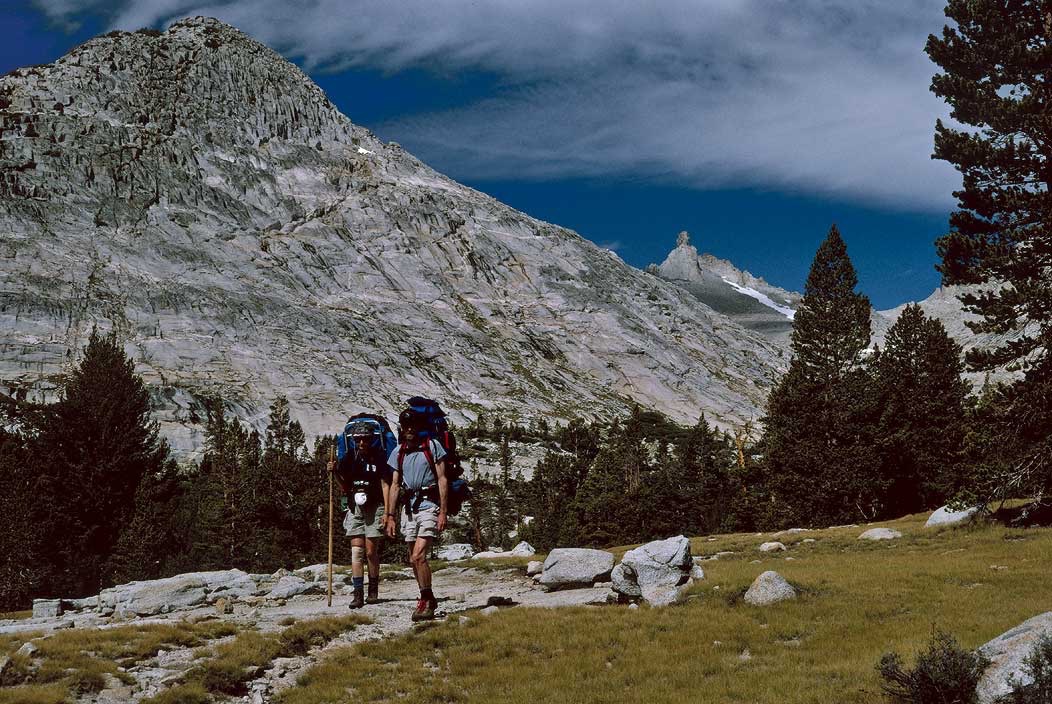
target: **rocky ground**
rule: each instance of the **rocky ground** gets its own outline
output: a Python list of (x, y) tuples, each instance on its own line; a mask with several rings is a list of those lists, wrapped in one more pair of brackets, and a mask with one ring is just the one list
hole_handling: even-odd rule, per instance
[[(60, 633), (66, 629), (105, 629), (134, 624), (164, 623), (171, 624), (199, 622), (206, 619), (227, 621), (243, 628), (269, 632), (279, 631), (291, 622), (351, 613), (347, 607), (352, 597), (340, 574), (331, 607), (327, 606), (324, 569), (309, 568), (298, 575), (317, 574), (317, 580), (303, 580), (310, 585), (306, 592), (279, 599), (262, 594), (219, 604), (216, 600), (164, 613), (140, 616), (118, 609), (108, 613), (108, 608), (91, 606), (57, 616), (0, 622), (0, 634), (39, 632)], [(606, 603), (611, 590), (609, 583), (548, 593), (517, 569), (503, 569), (451, 566), (434, 573), (434, 586), (443, 618), (474, 609), (486, 609), (491, 603), (547, 608)], [(269, 701), (272, 694), (295, 683), (298, 676), (331, 649), (364, 640), (381, 639), (406, 632), (415, 627), (410, 618), (419, 592), (407, 570), (390, 572), (382, 583), (381, 602), (355, 611), (373, 620), (371, 624), (356, 627), (305, 656), (278, 659), (248, 686), (250, 693), (242, 701), (256, 703)], [(154, 695), (179, 680), (194, 663), (196, 648), (173, 648), (159, 651), (156, 656), (125, 669), (136, 681), (129, 685), (113, 680), (104, 691), (81, 698), (79, 702), (102, 704), (136, 701)], [(163, 592), (170, 601), (178, 601), (179, 590)], [(274, 583), (294, 579), (297, 575), (280, 575)]]

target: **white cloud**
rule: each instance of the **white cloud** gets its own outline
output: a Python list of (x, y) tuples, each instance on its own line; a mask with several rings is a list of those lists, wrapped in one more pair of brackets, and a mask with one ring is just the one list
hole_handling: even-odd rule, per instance
[[(933, 122), (947, 110), (927, 89), (934, 68), (923, 53), (924, 38), (944, 25), (941, 0), (912, 0), (894, 3), (862, 0), (670, 0), (645, 4), (622, 0), (453, 0), (345, 1), (228, 0), (209, 4), (184, 0), (135, 0), (121, 4), (110, 18), (114, 26), (131, 29), (194, 14), (218, 16), (316, 70), (361, 66), (393, 71), (418, 66), (444, 72), (483, 70), (501, 77), (499, 94), (441, 113), (409, 116), (380, 128), (444, 170), (461, 177), (530, 178), (625, 175), (690, 184), (698, 187), (751, 186), (840, 196), (867, 203), (940, 210), (947, 208), (959, 179), (950, 166), (930, 160)], [(37, 0), (53, 18), (69, 22), (98, 7), (97, 0)]]

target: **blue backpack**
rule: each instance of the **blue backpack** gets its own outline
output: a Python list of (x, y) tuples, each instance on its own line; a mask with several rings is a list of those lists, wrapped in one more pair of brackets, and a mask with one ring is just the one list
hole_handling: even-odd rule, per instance
[[(452, 516), (458, 514), (464, 502), (471, 499), (471, 488), (463, 478), (463, 469), (457, 449), (455, 436), (450, 429), (446, 415), (437, 401), (419, 396), (415, 396), (407, 400), (407, 409), (413, 412), (420, 420), (421, 426), (417, 431), (417, 440), (434, 472), (435, 463), (428, 446), (431, 439), (441, 444), (446, 453), (445, 461), (446, 475), (449, 485), (449, 494), (447, 498), (447, 513)], [(431, 487), (423, 495), (436, 503), (438, 499), (437, 487)], [(406, 452), (411, 449), (402, 443), (398, 459), (399, 471)]]
[(387, 460), (391, 452), (398, 447), (398, 442), (387, 421), (379, 414), (361, 413), (348, 419), (343, 431), (337, 437), (336, 450), (341, 466), (345, 457), (354, 457), (356, 451), (365, 464), (373, 466), (375, 477), (369, 479), (362, 477), (341, 476), (341, 484), (350, 492), (367, 489), (379, 480), (379, 474), (387, 471)]

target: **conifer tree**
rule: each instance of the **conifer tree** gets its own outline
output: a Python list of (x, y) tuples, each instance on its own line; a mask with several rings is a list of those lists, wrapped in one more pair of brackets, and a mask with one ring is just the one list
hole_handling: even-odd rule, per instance
[(993, 283), (999, 285), (962, 298), (969, 309), (984, 317), (971, 325), (976, 331), (1019, 332), (1013, 340), (995, 349), (970, 352), (969, 360), (978, 368), (990, 368), (1016, 360), (1035, 365), (1052, 355), (1052, 242), (1052, 142), (1049, 138), (1047, 107), (1052, 101), (1048, 72), (1052, 61), (1052, 11), (1045, 0), (949, 0), (944, 12), (956, 24), (943, 28), (942, 37), (928, 36), (927, 55), (944, 70), (933, 78), (931, 90), (950, 104), (952, 118), (966, 127), (962, 130), (936, 121), (934, 157), (952, 163), (963, 175), (963, 188), (954, 194), (960, 203), (950, 219), (951, 232), (937, 242), (945, 284)]
[(795, 315), (790, 370), (769, 397), (764, 443), (769, 481), (776, 503), (771, 518), (778, 523), (822, 524), (872, 517), (876, 489), (876, 464), (871, 447), (871, 405), (869, 377), (861, 362), (870, 337), (870, 309), (867, 297), (854, 291), (858, 279), (838, 229), (834, 225), (816, 253), (805, 287), (803, 300)]
[(950, 232), (937, 242), (944, 284), (987, 284), (960, 297), (966, 308), (982, 317), (969, 325), (976, 331), (1005, 335), (1007, 341), (996, 347), (968, 351), (968, 360), (973, 369), (989, 369), (1008, 363), (1026, 370), (1025, 378), (1001, 393), (997, 443), (1010, 467), (991, 483), (998, 488), (991, 495), (1048, 496), (1052, 493), (1052, 332), (1052, 141), (1049, 137), (1048, 105), (1052, 103), (1049, 67), (1052, 63), (1052, 12), (1046, 0), (949, 0), (944, 12), (955, 24), (944, 28), (941, 37), (929, 36), (926, 52), (944, 71), (933, 77), (932, 92), (948, 101), (952, 116), (964, 130), (936, 122), (934, 157), (952, 163), (963, 175), (963, 188), (955, 192), (959, 207), (950, 217)]
[(327, 530), (327, 476), (308, 456), (304, 434), (299, 422), (292, 419), (287, 399), (280, 397), (272, 404), (258, 474), (253, 482), (256, 493), (256, 525), (261, 526), (257, 550), (258, 559), (266, 563), (290, 566), (321, 557), (322, 536)]
[(51, 479), (46, 493), (36, 500), (47, 502), (49, 512), (40, 525), (56, 565), (64, 566), (56, 572), (53, 588), (67, 595), (97, 593), (106, 578), (105, 566), (135, 510), (135, 500), (141, 482), (147, 477), (161, 475), (168, 459), (168, 446), (159, 438), (157, 424), (151, 419), (149, 395), (114, 334), (104, 335), (93, 329), (82, 360), (64, 384), (62, 400), (37, 412), (39, 458), (47, 466), (46, 475)]
[(880, 419), (877, 433), (883, 477), (887, 484), (886, 508), (889, 515), (901, 515), (939, 506), (961, 489), (959, 472), (964, 444), (966, 423), (966, 402), (969, 386), (961, 377), (963, 366), (960, 346), (949, 337), (940, 322), (926, 317), (916, 304), (907, 306), (887, 334), (884, 348), (874, 362)]

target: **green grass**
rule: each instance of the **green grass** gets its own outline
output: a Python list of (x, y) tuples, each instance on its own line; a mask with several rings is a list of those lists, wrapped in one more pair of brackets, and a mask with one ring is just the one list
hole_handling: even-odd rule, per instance
[(207, 702), (210, 695), (240, 696), (246, 693), (246, 684), (260, 675), (275, 658), (305, 655), (311, 647), (325, 644), (337, 636), (359, 625), (371, 623), (369, 618), (354, 614), (340, 617), (327, 617), (294, 623), (280, 632), (264, 634), (254, 631), (243, 631), (232, 640), (216, 645), (203, 654), (202, 661), (188, 672), (182, 683), (144, 701), (144, 704), (195, 704), (202, 701)]
[[(97, 692), (105, 687), (108, 676), (130, 683), (132, 678), (119, 669), (152, 657), (162, 648), (199, 646), (211, 640), (235, 634), (237, 628), (231, 624), (220, 622), (198, 623), (131, 625), (108, 629), (78, 629), (55, 632), (46, 638), (38, 632), (0, 636), (0, 655), (12, 656), (12, 660), (0, 681), (0, 704), (19, 702), (67, 702), (73, 695)], [(31, 658), (14, 654), (26, 642), (32, 642), (38, 649)], [(32, 660), (39, 662), (36, 668), (31, 667)]]
[[(773, 702), (788, 704), (876, 704), (883, 701), (875, 667), (882, 653), (895, 649), (909, 660), (927, 646), (934, 626), (954, 634), (965, 647), (974, 648), (1025, 619), (1052, 608), (1052, 587), (1047, 578), (1052, 545), (1052, 529), (1014, 530), (992, 525), (937, 531), (923, 528), (925, 514), (885, 523), (905, 533), (901, 540), (874, 542), (856, 540), (866, 526), (822, 530), (776, 537), (791, 549), (774, 555), (758, 553), (757, 546), (773, 537), (741, 534), (691, 540), (695, 555), (734, 549), (738, 554), (703, 563), (707, 578), (690, 588), (681, 604), (664, 609), (609, 607), (548, 610), (510, 609), (460, 625), (453, 620), (392, 641), (370, 642), (336, 650), (278, 698), (282, 704), (313, 704), (350, 700), (366, 702), (502, 702), (529, 704), (539, 701), (644, 703)], [(764, 608), (748, 606), (739, 598), (755, 577), (772, 568), (803, 589), (800, 599)]]

